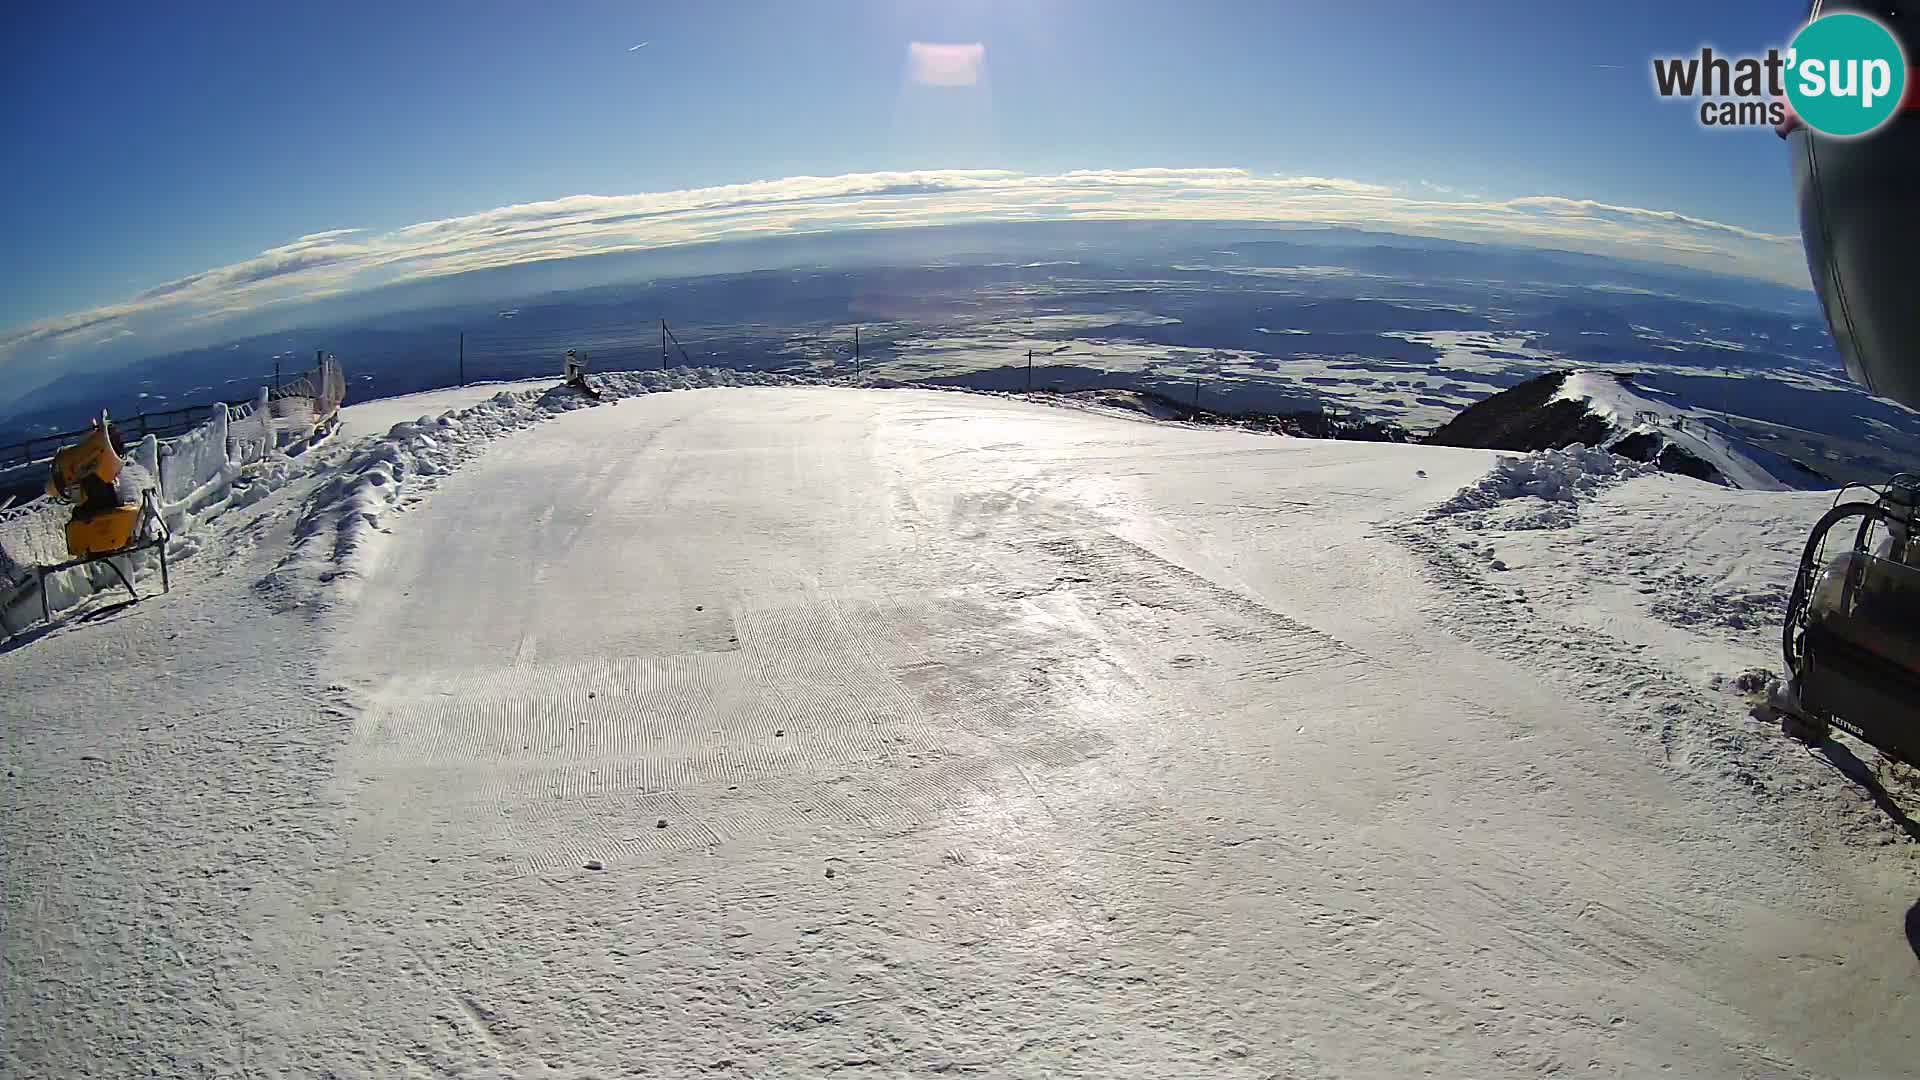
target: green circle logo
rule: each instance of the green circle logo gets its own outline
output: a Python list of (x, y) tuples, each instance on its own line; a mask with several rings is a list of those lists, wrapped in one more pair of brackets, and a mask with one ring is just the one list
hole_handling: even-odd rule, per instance
[(1906, 89), (1906, 61), (1896, 37), (1876, 19), (1848, 11), (1819, 17), (1802, 28), (1790, 44), (1787, 96), (1795, 112), (1811, 129), (1830, 136), (1849, 137), (1871, 133), (1892, 117), (1899, 107)]

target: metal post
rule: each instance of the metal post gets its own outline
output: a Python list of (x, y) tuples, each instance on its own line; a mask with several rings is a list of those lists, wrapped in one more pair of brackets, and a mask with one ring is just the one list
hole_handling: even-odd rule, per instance
[(666, 321), (663, 317), (660, 321), (661, 331), (661, 369), (665, 370), (668, 366), (668, 334)]
[(1199, 411), (1201, 388), (1201, 381), (1196, 378), (1195, 385), (1193, 403), (1193, 408), (1196, 413)]
[(1026, 390), (1030, 394), (1033, 388), (1033, 349), (1028, 349), (1026, 357), (1026, 369), (1027, 381)]
[(856, 326), (854, 330), (855, 346), (855, 355), (856, 377), (860, 376), (861, 368), (861, 356), (860, 327)]
[(459, 337), (459, 379), (460, 385), (464, 386), (466, 382), (464, 371), (464, 332), (460, 332)]
[(276, 393), (280, 386), (280, 364), (277, 356), (275, 362), (273, 388)]

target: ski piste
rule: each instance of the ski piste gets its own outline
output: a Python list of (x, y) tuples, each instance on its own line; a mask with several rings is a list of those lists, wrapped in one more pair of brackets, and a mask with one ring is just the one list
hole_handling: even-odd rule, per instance
[[(1498, 1073), (1510, 1061), (1596, 1061), (1604, 1071), (1733, 1074), (1801, 1060), (1848, 1075), (1899, 1075), (1916, 1021), (1912, 956), (1897, 936), (1917, 875), (1898, 822), (1840, 768), (1869, 772), (1897, 808), (1914, 800), (1913, 774), (1856, 745), (1848, 761), (1815, 753), (1747, 715), (1749, 671), (1772, 668), (1797, 536), (1829, 495), (1732, 490), (1587, 450), (1529, 454), (1279, 437), (1005, 395), (744, 382), (697, 371), (592, 375), (603, 403), (549, 382), (422, 396), (420, 420), (396, 400), (349, 407), (322, 466), (207, 526), (165, 599), (66, 623), (0, 660), (10, 692), (88, 707), (42, 713), (8, 743), (20, 805), (9, 834), (9, 930), (47, 943), (8, 975), (8, 1070), (72, 1076), (137, 1058), (192, 1071), (582, 1075), (730, 1062), (771, 1076), (857, 1059), (1008, 1074), (1218, 1073), (1237, 1062), (1378, 1075), (1419, 1060), (1452, 1074)], [(64, 970), (134, 988), (111, 1004), (53, 1007)], [(164, 640), (169, 706), (156, 712), (151, 672), (121, 659)], [(209, 1023), (247, 1031), (245, 1046), (202, 1037)], [(164, 909), (168, 953), (143, 946)]]

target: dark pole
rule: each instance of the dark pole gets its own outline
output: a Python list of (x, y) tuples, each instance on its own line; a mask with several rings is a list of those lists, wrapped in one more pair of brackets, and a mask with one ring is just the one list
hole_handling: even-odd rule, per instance
[(464, 372), (464, 334), (462, 331), (459, 336), (459, 379), (460, 385), (464, 386), (466, 383)]
[(1193, 403), (1193, 410), (1197, 413), (1199, 409), (1200, 396), (1201, 392), (1201, 381), (1196, 378)]
[(856, 376), (860, 375), (861, 365), (861, 356), (860, 327), (856, 326), (854, 331), (855, 343), (855, 354)]
[(668, 367), (668, 350), (667, 346), (668, 336), (667, 325), (666, 321), (663, 317), (660, 321), (661, 325), (661, 369), (664, 370)]
[(1029, 349), (1026, 356), (1027, 392), (1031, 394), (1033, 387), (1033, 350)]
[(275, 360), (274, 378), (273, 387), (276, 393), (280, 385), (280, 364), (277, 356)]

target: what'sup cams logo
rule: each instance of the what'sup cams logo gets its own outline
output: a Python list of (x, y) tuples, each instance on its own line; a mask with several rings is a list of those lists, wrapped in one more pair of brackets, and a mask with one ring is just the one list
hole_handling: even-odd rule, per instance
[(1653, 58), (1652, 69), (1655, 88), (1660, 97), (1698, 99), (1700, 124), (1711, 127), (1782, 127), (1795, 119), (1821, 134), (1840, 137), (1862, 136), (1878, 129), (1898, 111), (1907, 89), (1907, 62), (1898, 38), (1879, 20), (1853, 11), (1821, 15), (1803, 26), (1785, 51), (1770, 48), (1764, 56), (1726, 57), (1704, 47), (1698, 55)]

